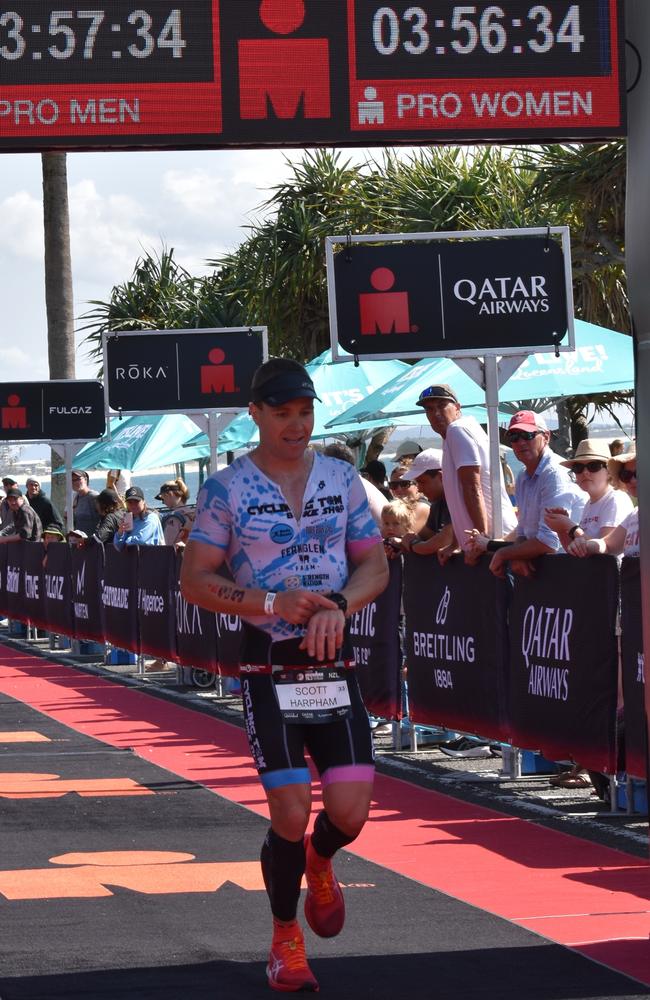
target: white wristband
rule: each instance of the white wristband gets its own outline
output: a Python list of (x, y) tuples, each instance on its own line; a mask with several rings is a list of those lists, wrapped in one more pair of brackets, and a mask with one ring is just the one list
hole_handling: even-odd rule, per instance
[(274, 605), (277, 594), (272, 591), (266, 593), (264, 600), (264, 613), (267, 615), (274, 615)]

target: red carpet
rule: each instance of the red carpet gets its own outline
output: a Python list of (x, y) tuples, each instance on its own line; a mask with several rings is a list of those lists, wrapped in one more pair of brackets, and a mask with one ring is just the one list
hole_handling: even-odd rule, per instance
[[(635, 857), (397, 780), (378, 774), (371, 820), (353, 847), (353, 853), (533, 931), (650, 985), (650, 867)], [(0, 645), (0, 691), (78, 731), (116, 747), (129, 747), (146, 759), (260, 814), (267, 815), (264, 795), (249, 758), (245, 735), (239, 728), (134, 689), (26, 654)]]

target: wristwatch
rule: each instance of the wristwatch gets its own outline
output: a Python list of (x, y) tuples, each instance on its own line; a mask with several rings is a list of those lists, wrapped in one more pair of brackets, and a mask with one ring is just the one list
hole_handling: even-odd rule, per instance
[(347, 613), (348, 605), (348, 601), (342, 594), (337, 592), (334, 592), (327, 595), (328, 599), (335, 603), (340, 610), (345, 614)]
[(577, 532), (580, 528), (579, 525), (575, 524), (576, 525), (572, 525), (567, 534), (569, 539), (572, 540), (574, 539)]

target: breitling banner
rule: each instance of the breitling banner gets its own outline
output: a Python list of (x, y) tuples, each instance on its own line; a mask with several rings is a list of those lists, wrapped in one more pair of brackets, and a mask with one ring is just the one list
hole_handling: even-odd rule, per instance
[(364, 704), (371, 714), (391, 720), (401, 719), (401, 674), (402, 661), (399, 632), (400, 602), (402, 582), (402, 561), (396, 558), (389, 563), (390, 576), (388, 586), (382, 594), (360, 611), (352, 615), (349, 622), (349, 634), (357, 664), (357, 675)]
[(609, 556), (579, 560), (569, 556), (559, 555), (538, 560), (534, 577), (516, 579), (509, 619), (510, 639), (510, 741), (516, 746), (542, 750), (547, 758), (553, 760), (572, 759), (593, 770), (611, 772), (615, 769), (615, 729), (618, 656), (615, 629), (618, 594), (617, 560)]
[(621, 567), (622, 643), (622, 670), (625, 711), (625, 765), (627, 774), (644, 779), (646, 775), (648, 749), (646, 743), (647, 728), (645, 714), (644, 661), (642, 630), (640, 566), (638, 558), (625, 557)]
[(507, 584), (489, 572), (487, 558), (475, 567), (467, 567), (461, 557), (455, 556), (442, 569), (435, 558), (412, 555), (405, 558), (404, 606), (406, 619), (406, 651), (410, 719), (414, 723), (438, 725), (499, 740), (505, 736), (505, 691), (507, 655), (506, 614), (507, 608)]

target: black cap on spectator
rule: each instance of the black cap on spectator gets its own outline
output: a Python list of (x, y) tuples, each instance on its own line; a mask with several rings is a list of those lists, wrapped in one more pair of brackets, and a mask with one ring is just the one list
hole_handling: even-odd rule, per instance
[(20, 489), (16, 487), (11, 487), (13, 488), (8, 489), (6, 493), (6, 497), (22, 497), (23, 495)]
[(130, 500), (135, 499), (144, 500), (144, 494), (141, 488), (136, 486), (133, 486), (126, 490), (125, 496), (125, 500)]

